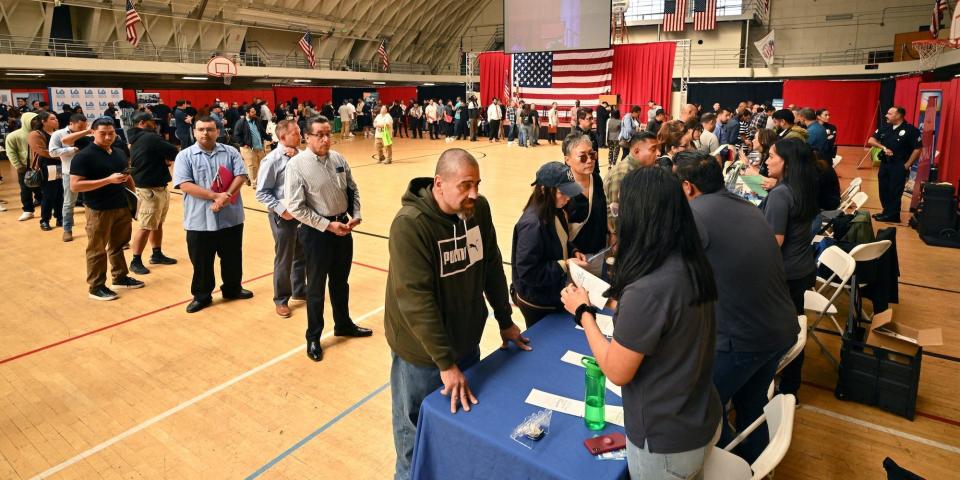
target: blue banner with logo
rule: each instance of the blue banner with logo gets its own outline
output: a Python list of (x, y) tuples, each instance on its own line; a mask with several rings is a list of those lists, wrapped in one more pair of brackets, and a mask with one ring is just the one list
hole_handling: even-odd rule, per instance
[(68, 104), (75, 107), (79, 106), (89, 121), (102, 117), (111, 102), (116, 106), (123, 98), (123, 89), (119, 88), (89, 87), (49, 87), (50, 106), (52, 111), (60, 112), (63, 104)]

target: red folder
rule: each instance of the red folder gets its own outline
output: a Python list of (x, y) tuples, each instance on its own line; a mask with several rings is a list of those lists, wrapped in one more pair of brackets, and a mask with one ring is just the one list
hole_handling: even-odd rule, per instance
[[(211, 186), (210, 190), (216, 193), (220, 193), (227, 192), (234, 179), (232, 171), (221, 165), (218, 170), (218, 173)], [(236, 204), (238, 197), (237, 193), (230, 197), (231, 204)]]

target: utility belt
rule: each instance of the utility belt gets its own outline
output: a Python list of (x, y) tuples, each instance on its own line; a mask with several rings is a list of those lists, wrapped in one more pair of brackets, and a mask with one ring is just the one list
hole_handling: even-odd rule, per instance
[(337, 215), (331, 216), (324, 216), (324, 218), (331, 222), (335, 222), (346, 223), (350, 220), (349, 219), (346, 213), (342, 213)]

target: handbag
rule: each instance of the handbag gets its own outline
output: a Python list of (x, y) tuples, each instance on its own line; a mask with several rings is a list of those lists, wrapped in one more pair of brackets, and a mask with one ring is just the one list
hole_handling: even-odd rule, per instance
[(43, 176), (39, 164), (39, 158), (35, 155), (30, 167), (24, 176), (24, 184), (29, 188), (40, 188), (43, 181)]
[(557, 126), (555, 125), (549, 125), (548, 128), (548, 133), (553, 134), (557, 133)]

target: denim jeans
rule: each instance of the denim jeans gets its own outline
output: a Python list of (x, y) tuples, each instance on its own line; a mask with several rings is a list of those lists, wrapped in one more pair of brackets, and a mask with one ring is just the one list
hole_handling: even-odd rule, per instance
[[(727, 445), (736, 435), (727, 421), (727, 403), (731, 400), (736, 413), (736, 432), (743, 431), (763, 413), (763, 408), (767, 402), (767, 390), (776, 373), (776, 369), (780, 360), (789, 349), (766, 352), (754, 352), (716, 351), (715, 356), (713, 380), (718, 391), (723, 408), (721, 446)], [(736, 452), (749, 463), (753, 463), (766, 446), (769, 439), (765, 423), (740, 444)]]
[(528, 146), (528, 143), (532, 143), (532, 126), (528, 125), (522, 125), (521, 123), (520, 128), (519, 142), (520, 146), (524, 147)]
[(78, 194), (74, 192), (70, 189), (70, 175), (66, 172), (63, 176), (63, 195), (62, 218), (62, 225), (65, 232), (72, 232), (72, 228), (74, 224), (74, 210)]
[[(391, 352), (392, 362), (390, 380), (392, 403), (392, 420), (396, 455), (395, 480), (406, 480), (410, 478), (413, 451), (421, 403), (430, 394), (442, 386), (439, 369), (435, 366), (421, 366), (410, 363)], [(479, 349), (471, 355), (458, 362), (458, 366), (463, 372), (479, 361)]]
[(648, 444), (641, 448), (635, 445), (628, 438), (627, 445), (627, 453), (628, 469), (631, 480), (638, 480), (703, 479), (703, 467), (707, 450), (711, 445), (684, 452), (665, 454), (653, 453), (648, 450)]

